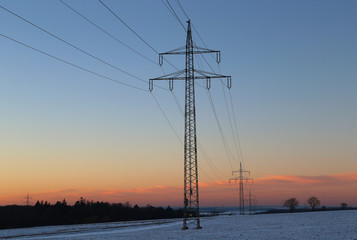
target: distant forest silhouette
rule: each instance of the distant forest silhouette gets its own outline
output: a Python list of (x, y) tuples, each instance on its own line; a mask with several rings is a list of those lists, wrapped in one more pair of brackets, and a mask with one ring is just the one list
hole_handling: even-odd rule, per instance
[(58, 201), (52, 205), (46, 201), (37, 201), (34, 206), (20, 206), (16, 205), (2, 206), (0, 208), (0, 229), (27, 227), (57, 225), (64, 225), (79, 224), (107, 222), (154, 219), (173, 218), (179, 218), (183, 216), (183, 212), (181, 209), (175, 210), (169, 206), (165, 208), (161, 207), (155, 207), (148, 205), (144, 207), (140, 207), (136, 204), (133, 208), (129, 202), (123, 203), (115, 203), (111, 204), (107, 202), (100, 202), (88, 201), (81, 197), (74, 205), (68, 205), (65, 199), (61, 201)]

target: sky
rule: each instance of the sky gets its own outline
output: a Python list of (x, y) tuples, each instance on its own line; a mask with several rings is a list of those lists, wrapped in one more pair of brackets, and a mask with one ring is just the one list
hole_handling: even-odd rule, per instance
[[(103, 0), (106, 5), (138, 35), (140, 39), (98, 1), (3, 0), (0, 4), (0, 164), (0, 205), (24, 204), (27, 192), (32, 197), (31, 201), (46, 200), (53, 202), (64, 198), (71, 203), (82, 197), (95, 201), (126, 202), (142, 204), (181, 206), (183, 202), (183, 146), (184, 120), (180, 110), (184, 107), (184, 83), (176, 80), (173, 92), (168, 91), (166, 82), (157, 83), (151, 94), (148, 90), (148, 79), (176, 71), (169, 62), (179, 69), (185, 68), (184, 56), (169, 56), (160, 69), (157, 52), (164, 52), (186, 45), (186, 33), (175, 16), (170, 12), (166, 1), (125, 1)], [(179, 0), (194, 26), (193, 39), (197, 45), (221, 51), (223, 61), (218, 65), (210, 55), (195, 57), (195, 68), (232, 76), (232, 88), (228, 89), (218, 80), (213, 80), (208, 94), (203, 80), (197, 82), (196, 89), (197, 135), (200, 147), (198, 153), (200, 200), (201, 206), (238, 206), (237, 184), (229, 180), (241, 161), (255, 181), (246, 183), (246, 191), (251, 190), (260, 205), (281, 205), (282, 201), (295, 196), (303, 204), (309, 196), (317, 196), (323, 205), (337, 206), (342, 202), (357, 206), (357, 157), (357, 40), (357, 2), (349, 0), (278, 1), (232, 1)], [(168, 0), (183, 25), (187, 20), (177, 1)], [(73, 11), (70, 7), (111, 35), (104, 33)]]

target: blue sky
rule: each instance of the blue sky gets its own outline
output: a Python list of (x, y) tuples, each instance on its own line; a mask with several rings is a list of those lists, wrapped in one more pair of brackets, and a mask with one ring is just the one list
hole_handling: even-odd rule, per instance
[[(356, 106), (357, 100), (357, 29), (357, 1), (182, 1), (181, 3), (208, 47), (222, 51), (221, 69), (223, 74), (231, 75), (233, 83), (231, 93), (237, 120), (245, 167), (252, 171), (254, 177), (285, 174), (296, 175), (319, 175), (356, 172), (357, 116)], [(0, 180), (20, 184), (23, 179), (33, 179), (29, 184), (10, 194), (20, 194), (24, 191), (40, 191), (72, 185), (59, 182), (65, 171), (69, 181), (81, 186), (88, 182), (95, 184), (94, 176), (101, 177), (101, 185), (106, 187), (121, 186), (133, 187), (162, 184), (180, 185), (182, 181), (183, 148), (165, 120), (150, 94), (103, 79), (45, 56), (0, 36), (0, 85), (0, 109), (2, 113), (0, 120), (0, 143), (2, 147), (0, 158), (4, 167)], [(160, 67), (140, 57), (93, 27), (58, 1), (37, 1), (3, 0), (0, 5), (88, 52), (134, 75), (146, 80), (163, 74)], [(103, 0), (107, 5), (160, 53), (185, 45), (186, 36), (181, 26), (165, 7), (162, 1), (121, 1)], [(147, 85), (99, 62), (64, 44), (0, 8), (0, 33), (60, 58), (128, 84), (148, 90)], [(229, 178), (231, 171), (214, 116), (204, 89), (197, 86), (198, 138), (212, 162), (222, 172), (221, 179)], [(106, 10), (98, 1), (64, 1), (122, 41), (152, 60), (157, 62), (158, 56)], [(236, 154), (221, 83), (215, 82), (210, 90), (230, 151)], [(154, 94), (179, 135), (183, 139), (183, 119), (170, 92), (154, 88)], [(219, 180), (199, 152), (203, 181)], [(183, 82), (175, 82), (175, 94), (183, 107)], [(169, 57), (178, 68), (184, 68), (184, 57)], [(181, 20), (186, 20), (176, 1), (170, 1)], [(201, 59), (195, 59), (196, 67), (210, 70)], [(164, 72), (168, 73), (175, 70), (164, 62)], [(203, 45), (194, 31), (194, 39), (199, 46)], [(218, 71), (217, 65), (207, 56), (209, 63)], [(234, 168), (238, 167), (238, 161), (233, 161)]]

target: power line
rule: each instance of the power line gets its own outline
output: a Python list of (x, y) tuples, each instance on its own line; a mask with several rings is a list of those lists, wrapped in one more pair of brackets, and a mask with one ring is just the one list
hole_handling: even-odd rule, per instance
[(229, 150), (222, 128), (219, 121), (218, 116), (215, 109), (212, 97), (209, 90), (206, 90), (206, 92), (208, 96), (211, 107), (213, 111), (214, 116), (216, 120), (221, 137), (222, 142), (224, 146), (230, 166), (232, 170), (234, 169), (232, 164), (231, 159), (229, 155), (233, 156), (232, 155)]
[[(205, 43), (198, 32), (194, 25), (192, 23), (192, 26), (197, 35), (205, 47), (206, 48), (208, 49), (207, 45)], [(188, 15), (181, 4), (179, 0), (176, 0), (176, 1), (182, 12), (183, 12), (187, 19), (189, 19)], [(212, 60), (215, 60), (212, 54), (209, 55), (214, 59)]]
[[(233, 129), (232, 125), (230, 123), (232, 133), (233, 133), (235, 144), (236, 149), (238, 148), (239, 152), (238, 156), (244, 167), (244, 160), (242, 152), (242, 150), (240, 142), (239, 134), (237, 126), (237, 121), (235, 113), (234, 106), (232, 98), (230, 88), (228, 91), (230, 99), (230, 106), (232, 110), (232, 112), (234, 123), (235, 128)], [(227, 111), (229, 116), (229, 120), (231, 121), (229, 112), (228, 107), (229, 104), (227, 103), (225, 91), (223, 87), (225, 85), (221, 79), (222, 89), (224, 94), (226, 107), (227, 107)], [(220, 73), (221, 71), (220, 65), (219, 64), (218, 67)], [(237, 146), (238, 143), (238, 147)]]
[(168, 0), (166, 0), (167, 3), (172, 12), (171, 12), (173, 15), (178, 21), (186, 33), (186, 29), (185, 27), (179, 18), (175, 11), (172, 7)]
[[(172, 6), (169, 2), (168, 0), (166, 0), (166, 1), (169, 6), (169, 7), (165, 4), (163, 0), (162, 1), (163, 3), (170, 12), (178, 21), (185, 31), (186, 31), (186, 29), (183, 24), (181, 20), (179, 18)], [(211, 66), (202, 54), (201, 54), (207, 64), (213, 72), (215, 72)], [(179, 4), (181, 9), (184, 13), (187, 18), (188, 21), (189, 19), (186, 13), (182, 7), (182, 6), (178, 1), (178, 5)], [(197, 48), (196, 44), (195, 43), (194, 41), (193, 43), (195, 48)], [(197, 32), (196, 29), (195, 31)], [(207, 46), (206, 48), (208, 49)]]
[(241, 156), (241, 160), (243, 161), (243, 157), (240, 143), (238, 131), (237, 124), (236, 116), (235, 114), (233, 102), (230, 90), (229, 93), (231, 103), (232, 111), (234, 119), (234, 123), (237, 137), (238, 144)]
[(202, 145), (201, 145), (199, 141), (198, 143), (198, 147), (204, 157), (204, 158), (208, 164), (208, 165), (211, 169), (214, 174), (216, 175), (217, 179), (222, 181), (224, 180), (220, 177), (222, 176), (224, 177), (225, 175), (216, 167), (208, 156), (205, 150)]
[[(225, 85), (222, 80), (221, 82), (222, 86), (222, 90), (224, 94), (224, 97), (228, 115), (229, 117), (230, 125), (232, 133), (234, 140), (236, 150), (240, 160), (244, 167), (244, 161), (241, 147), (240, 140), (238, 132), (236, 116), (235, 115), (234, 106), (232, 98), (230, 88), (228, 92), (230, 97), (230, 101), (231, 105), (230, 106), (232, 110), (232, 112), (234, 123), (235, 128), (232, 127), (230, 113), (226, 97), (226, 94), (223, 86), (225, 86)], [(220, 65), (219, 64), (218, 67), (220, 73), (221, 71)], [(238, 147), (238, 151), (237, 149)]]
[(179, 0), (176, 0), (176, 1), (184, 14), (185, 15), (188, 20), (189, 18), (181, 4)]
[[(193, 24), (192, 25), (192, 26), (194, 30), (205, 47), (207, 49), (208, 49), (207, 45), (205, 43), (202, 38)], [(182, 12), (183, 12), (187, 19), (189, 19), (189, 18), (186, 12), (181, 4), (179, 0), (176, 0), (176, 1)], [(202, 56), (207, 64), (213, 72), (215, 72), (211, 66), (208, 62), (203, 55)], [(213, 59), (214, 60), (215, 60), (213, 56), (212, 57), (212, 53), (210, 53), (210, 55)]]
[[(130, 87), (146, 91), (146, 90), (124, 83), (108, 77), (90, 70), (86, 69), (82, 67), (57, 57), (35, 48), (14, 39), (4, 35), (0, 35), (17, 43), (27, 47), (33, 50), (48, 56), (57, 60), (75, 67), (87, 72), (95, 75), (115, 82)], [(100, 61), (128, 75), (137, 79), (148, 82), (135, 76), (108, 63), (96, 57), (68, 42), (33, 23), (28, 20), (9, 10), (1, 6), (0, 7), (3, 9), (24, 21), (28, 23), (42, 31), (63, 42), (72, 47), (86, 54), (87, 55), (92, 57), (99, 61)], [(84, 19), (103, 32), (110, 36), (117, 41), (143, 57), (147, 58), (141, 54), (122, 42), (106, 31), (84, 16), (67, 4), (61, 0), (58, 0), (63, 4), (76, 13)], [(160, 109), (165, 118), (168, 120), (166, 114), (159, 105)], [(129, 26), (122, 21), (123, 23), (133, 31)], [(204, 156), (207, 156), (203, 149), (202, 147), (202, 151), (204, 152)], [(206, 157), (208, 163), (210, 163), (208, 158)], [(176, 101), (177, 101), (175, 95), (173, 95)], [(215, 170), (209, 165), (213, 171)], [(171, 8), (173, 7), (168, 2)], [(144, 39), (139, 36), (142, 40)], [(156, 99), (154, 100), (158, 103)], [(170, 125), (174, 131), (171, 124)], [(152, 48), (154, 51), (156, 50)], [(103, 3), (102, 1), (99, 2)]]
[[(208, 48), (204, 41), (203, 40), (198, 32), (194, 26), (193, 24), (193, 28), (200, 40), (203, 44), (205, 47), (206, 48)], [(212, 57), (213, 60), (215, 60), (215, 59), (212, 54), (208, 54)]]
[[(186, 17), (188, 21), (189, 19), (189, 18), (181, 4), (178, 0), (176, 0), (176, 1), (179, 6), (181, 10), (184, 14)], [(206, 48), (207, 50), (208, 48), (204, 42), (196, 29), (192, 23), (192, 26), (199, 38)], [(179, 18), (178, 18), (176, 13), (168, 1), (169, 0), (166, 0), (168, 3), (174, 14), (181, 25), (183, 26), (183, 25)], [(213, 72), (215, 72), (204, 56), (204, 55), (201, 54), (207, 64)], [(197, 49), (196, 43), (195, 45), (195, 41), (194, 43), (194, 44)], [(213, 58), (212, 53), (210, 53), (210, 54)]]
[[(181, 139), (178, 135), (173, 126), (173, 125), (165, 113), (165, 112), (161, 106), (158, 101), (155, 97), (152, 92), (151, 92), (154, 99), (160, 111), (163, 115), (168, 124), (175, 135), (181, 143), (183, 146), (183, 142)], [(223, 180), (218, 176), (217, 172), (219, 172), (220, 173), (218, 169), (216, 168), (208, 157), (205, 151), (202, 146), (198, 143), (199, 148), (212, 171), (216, 175), (219, 180)], [(202, 171), (204, 175), (210, 179), (210, 180), (214, 181), (213, 179), (206, 174), (200, 166), (199, 167), (200, 171)], [(175, 95), (173, 95), (175, 99), (177, 102), (179, 108), (181, 111), (181, 108), (179, 104)], [(222, 172), (221, 174), (223, 175)], [(182, 113), (183, 115), (183, 112)]]
[(50, 54), (35, 48), (17, 40), (7, 36), (0, 33), (0, 36), (17, 43), (28, 48), (47, 56), (74, 67), (80, 69), (84, 71), (100, 77), (129, 87), (146, 92), (150, 92), (148, 90), (138, 87), (119, 81), (101, 74), (97, 73), (93, 71), (77, 65), (62, 59)]
[(236, 137), (234, 130), (233, 132), (233, 127), (231, 117), (230, 111), (228, 106), (226, 94), (225, 92), (223, 83), (221, 82), (223, 84), (221, 84), (224, 96), (225, 103), (228, 116), (229, 120), (229, 122), (233, 138), (235, 144), (235, 148), (237, 153), (237, 156), (240, 160), (241, 158), (241, 157), (239, 153)]
[(6, 11), (20, 19), (26, 22), (40, 30), (51, 36), (64, 43), (81, 52), (89, 56), (98, 61), (102, 62), (102, 63), (111, 67), (121, 72), (138, 80), (143, 82), (147, 83), (147, 81), (134, 75), (123, 70), (99, 58), (85, 51), (78, 47), (59, 37), (44, 29), (28, 20), (13, 12), (6, 8), (2, 6), (0, 6), (0, 8), (1, 8)]
[[(100, 0), (97, 0), (110, 12), (121, 22), (131, 31), (140, 39), (156, 53), (159, 54), (157, 50), (155, 49), (146, 41), (137, 33), (126, 23), (125, 23), (123, 19), (122, 19), (116, 14), (105, 4)], [(177, 70), (179, 69), (175, 66), (168, 60), (164, 57), (163, 57), (171, 66)], [(170, 9), (164, 2), (164, 0), (162, 0), (163, 3), (172, 14), (173, 9), (171, 6), (172, 12)], [(198, 84), (200, 87), (204, 88), (202, 85)], [(182, 24), (180, 20), (177, 18), (181, 24)], [(163, 72), (162, 65), (161, 67), (161, 68)]]
[[(0, 35), (1, 36), (7, 39), (22, 45), (33, 50), (52, 58), (72, 66), (80, 69), (87, 72), (106, 79), (126, 86), (140, 90), (147, 92), (149, 92), (148, 90), (136, 87), (119, 81), (97, 73), (93, 71), (89, 70), (77, 65), (57, 57), (40, 50), (21, 42), (5, 35), (1, 34)], [(163, 109), (151, 91), (152, 96), (154, 99), (158, 107), (163, 115), (165, 119), (168, 123), (170, 127), (179, 141), (183, 144), (182, 140), (180, 138), (174, 128), (172, 124), (165, 113)], [(209, 176), (204, 173), (208, 178)], [(175, 97), (175, 98), (177, 102), (177, 98)], [(206, 159), (208, 159), (207, 156)]]
[(170, 121), (165, 113), (163, 109), (152, 92), (150, 90), (151, 95), (156, 103), (159, 109), (163, 115), (165, 119), (176, 136), (181, 143), (182, 145), (183, 143), (183, 142), (178, 135)]
[[(221, 136), (221, 140), (226, 153), (229, 164), (232, 170), (233, 170), (233, 167), (230, 158), (229, 153), (230, 153), (228, 145), (221, 126), (216, 111), (213, 101), (213, 100), (210, 94), (209, 90), (208, 90), (205, 88), (208, 98), (209, 98), (210, 106), (215, 118), (217, 126)], [(198, 65), (201, 66), (200, 58), (197, 58)], [(223, 173), (222, 175), (224, 175)]]
[(149, 44), (139, 35), (127, 24), (115, 13), (105, 4), (100, 0), (97, 0), (109, 11), (121, 22), (133, 33), (140, 39), (149, 47), (155, 52), (158, 54), (160, 53), (158, 52)]
[(207, 177), (207, 178), (213, 182), (215, 182), (215, 180), (208, 175), (201, 167), (199, 164), (198, 167), (201, 173)]
[[(137, 33), (123, 20), (113, 11), (105, 4), (100, 0), (98, 0), (106, 9), (122, 23), (134, 34), (142, 41), (151, 49), (157, 54), (159, 54), (160, 53), (156, 50), (146, 41)], [(175, 66), (169, 61), (165, 59), (171, 66), (177, 70), (179, 69)]]
[(85, 20), (104, 33), (113, 39), (117, 42), (121, 44), (135, 53), (147, 60), (156, 65), (160, 65), (139, 52), (128, 45), (119, 40), (119, 39), (108, 32), (99, 26), (89, 19), (79, 12), (69, 5), (63, 1), (61, 0), (57, 0), (63, 4), (75, 13), (77, 14)]

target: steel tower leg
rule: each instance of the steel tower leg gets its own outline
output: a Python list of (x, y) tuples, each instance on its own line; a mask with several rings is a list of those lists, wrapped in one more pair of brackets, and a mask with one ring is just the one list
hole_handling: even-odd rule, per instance
[(240, 197), (239, 195), (240, 201), (240, 215), (244, 215), (245, 213), (244, 198), (244, 191), (243, 182), (244, 181), (240, 180), (239, 185), (239, 193)]

